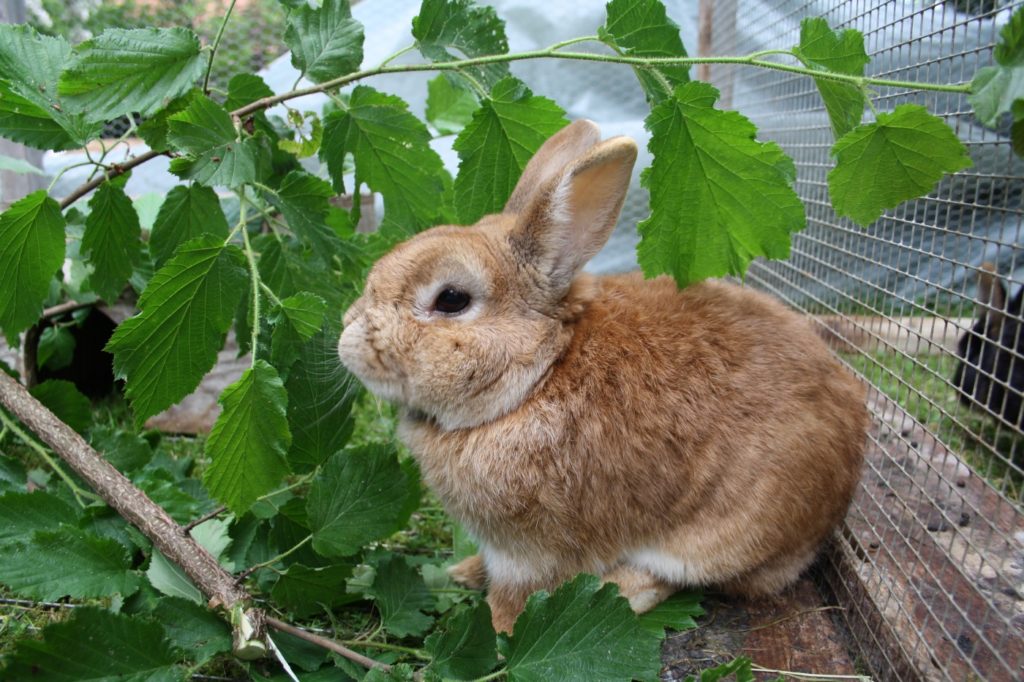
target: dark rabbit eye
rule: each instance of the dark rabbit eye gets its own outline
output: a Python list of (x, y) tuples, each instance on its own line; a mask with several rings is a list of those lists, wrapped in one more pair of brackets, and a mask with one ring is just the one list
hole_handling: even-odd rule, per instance
[(468, 293), (452, 288), (445, 288), (438, 296), (434, 305), (435, 309), (439, 312), (450, 314), (458, 313), (464, 310), (470, 304), (470, 297)]

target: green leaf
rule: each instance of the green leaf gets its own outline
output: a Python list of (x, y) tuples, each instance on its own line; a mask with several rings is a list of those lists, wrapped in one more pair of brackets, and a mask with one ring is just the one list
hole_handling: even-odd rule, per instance
[(191, 89), (203, 72), (206, 62), (201, 54), (199, 40), (191, 30), (184, 28), (143, 28), (139, 29), (107, 29), (97, 37), (77, 45), (73, 61), (61, 75), (58, 91), (69, 106), (87, 115), (89, 120), (100, 121), (135, 112), (143, 116), (151, 115)]
[(456, 215), (461, 223), (468, 224), (475, 222), (485, 215), (498, 212), (502, 209), (527, 163), (543, 142), (568, 123), (563, 110), (551, 100), (534, 95), (521, 81), (509, 77), (495, 85), (490, 96), (474, 114), (472, 120), (459, 135), (453, 145), (460, 158), (459, 172), (454, 183)]
[(289, 367), (299, 356), (301, 346), (322, 329), (327, 305), (326, 301), (317, 295), (307, 292), (303, 292), (284, 299), (271, 310), (270, 320), (274, 327), (271, 343), (271, 362), (278, 367)]
[(207, 444), (207, 451), (212, 460), (202, 479), (211, 495), (238, 514), (244, 513), (259, 496), (272, 491), (289, 471), (285, 456), (291, 440), (286, 417), (287, 393), (275, 369), (265, 361), (257, 360), (235, 383), (225, 388), (219, 400), (224, 409), (211, 430)]
[(267, 193), (267, 199), (279, 209), (294, 232), (313, 247), (313, 252), (329, 264), (332, 256), (340, 250), (339, 238), (326, 223), (326, 217), (330, 208), (329, 199), (334, 196), (334, 192), (328, 182), (302, 171), (292, 171), (285, 178), (276, 193)]
[(40, 383), (30, 389), (30, 393), (60, 419), (79, 433), (83, 433), (88, 430), (92, 422), (92, 406), (89, 400), (76, 387), (71, 381), (52, 379)]
[(1015, 10), (1009, 21), (1000, 31), (1000, 40), (993, 53), (997, 65), (978, 69), (971, 83), (971, 93), (968, 97), (977, 117), (987, 126), (995, 126), (1002, 114), (1012, 109), (1016, 101), (1024, 98), (1024, 6)]
[(691, 675), (686, 678), (686, 682), (696, 682), (699, 678), (699, 682), (717, 682), (731, 675), (735, 675), (736, 682), (754, 682), (754, 677), (751, 668), (751, 660), (744, 657), (738, 657), (732, 661), (715, 667), (702, 670), (698, 679)]
[(190, 156), (173, 159), (170, 165), (171, 172), (183, 178), (191, 179), (206, 185), (221, 185), (234, 188), (244, 184), (262, 180), (270, 167), (270, 150), (262, 137), (246, 137), (240, 140), (228, 112), (207, 97), (197, 96), (185, 110), (168, 117), (168, 140), (176, 148), (186, 152)]
[[(793, 48), (793, 53), (809, 68), (863, 77), (865, 67), (870, 60), (865, 51), (863, 33), (854, 29), (833, 32), (824, 18), (809, 17), (802, 20), (799, 46)], [(835, 137), (841, 137), (860, 124), (865, 104), (865, 95), (857, 85), (815, 77), (815, 82), (824, 102)]]
[(169, 117), (182, 111), (189, 107), (194, 100), (204, 96), (199, 89), (192, 89), (184, 95), (173, 100), (157, 113), (143, 121), (137, 129), (139, 135), (154, 151), (166, 151), (170, 149), (170, 143), (168, 139), (168, 121)]
[(139, 587), (139, 575), (130, 570), (130, 560), (124, 548), (114, 540), (99, 537), (69, 526), (62, 526), (54, 530), (38, 530), (28, 539), (11, 541), (0, 548), (0, 580), (16, 593), (32, 598), (50, 601), (66, 596), (85, 598), (109, 596), (114, 594), (129, 595)]
[(45, 190), (39, 190), (15, 202), (0, 217), (0, 291), (18, 294), (0, 296), (0, 325), (12, 345), (17, 345), (16, 335), (37, 321), (42, 311), (43, 303), (50, 292), (50, 284), (63, 262), (65, 253), (64, 220), (57, 202), (48, 197)]
[(39, 367), (45, 367), (51, 370), (57, 370), (62, 369), (70, 365), (73, 359), (76, 342), (75, 337), (67, 327), (60, 327), (48, 326), (41, 333), (37, 353), (37, 362)]
[(311, 157), (316, 154), (322, 144), (323, 130), (323, 125), (321, 120), (315, 112), (300, 112), (296, 110), (290, 110), (288, 116), (291, 127), (290, 134), (294, 135), (294, 139), (277, 139), (278, 148), (301, 159)]
[(701, 605), (702, 594), (698, 592), (677, 592), (651, 610), (639, 615), (641, 626), (659, 636), (664, 636), (666, 628), (678, 631), (691, 629), (698, 626), (694, 618), (705, 613)]
[(284, 38), (285, 42), (291, 50), (291, 61), (294, 67), (310, 80), (319, 83), (351, 73), (359, 68), (363, 57), (363, 26), (351, 16), (348, 0), (324, 0), (320, 8), (314, 9), (304, 3), (290, 12)]
[(40, 491), (30, 493), (16, 492), (8, 492), (0, 496), (0, 544), (30, 536), (34, 532), (40, 530), (55, 530), (62, 525), (77, 525), (79, 514), (71, 505), (52, 494)]
[(300, 349), (298, 359), (290, 369), (286, 385), (288, 396), (288, 419), (293, 435), (292, 445), (288, 453), (288, 460), (295, 472), (307, 472), (324, 462), (344, 445), (352, 432), (354, 425), (351, 415), (352, 407), (361, 390), (360, 385), (340, 363), (336, 348), (336, 337), (330, 338), (324, 332), (315, 336)]
[(188, 395), (213, 366), (247, 278), (243, 256), (239, 249), (209, 235), (204, 235), (183, 245), (175, 256), (156, 273), (138, 301), (142, 312), (119, 325), (106, 349), (114, 354), (115, 375), (126, 380), (126, 393), (135, 411), (137, 425), (141, 425), (146, 419)]
[(602, 585), (597, 577), (583, 574), (563, 585), (552, 594), (538, 592), (530, 597), (524, 610), (515, 623), (511, 639), (502, 639), (501, 652), (507, 660), (509, 680), (513, 682), (540, 681), (560, 679), (613, 680), (656, 679), (661, 666), (659, 655), (661, 637), (643, 628), (626, 600), (619, 596), (617, 587), (610, 583)]
[(211, 188), (195, 184), (175, 186), (167, 195), (159, 211), (150, 236), (150, 251), (158, 266), (162, 265), (172, 256), (179, 245), (205, 234), (211, 235), (222, 241), (226, 239), (230, 230), (217, 196)]
[[(605, 25), (598, 29), (598, 38), (625, 56), (663, 58), (686, 57), (687, 53), (679, 34), (679, 26), (667, 17), (664, 4), (658, 0), (613, 0), (607, 4), (607, 17)], [(674, 87), (689, 81), (689, 67), (684, 65), (650, 68), (633, 68), (648, 100), (652, 105), (672, 96)]]
[(434, 601), (422, 578), (408, 562), (406, 558), (392, 554), (385, 557), (377, 565), (374, 581), (365, 593), (374, 599), (380, 611), (383, 627), (396, 637), (417, 636), (423, 634), (433, 621), (432, 617), (422, 612), (433, 608)]
[[(170, 597), (180, 598), (201, 605), (206, 603), (203, 594), (178, 565), (170, 561), (158, 550), (154, 548), (146, 576), (153, 588)], [(228, 522), (217, 519), (210, 519), (190, 530), (190, 535), (215, 558), (219, 561), (231, 542), (228, 532)]]
[(460, 606), (446, 617), (441, 626), (425, 639), (424, 647), (432, 658), (430, 669), (442, 677), (460, 680), (469, 680), (484, 676), (492, 670), (497, 663), (496, 635), (491, 623), (491, 612), (486, 602), (481, 601), (473, 607)]
[(262, 98), (273, 96), (273, 91), (262, 78), (254, 74), (238, 74), (231, 78), (228, 85), (228, 98), (224, 105), (227, 110), (233, 111)]
[(346, 593), (346, 580), (351, 576), (354, 562), (341, 562), (322, 567), (310, 567), (299, 564), (294, 564), (281, 574), (271, 593), (274, 603), (287, 609), (299, 618), (306, 618), (354, 600), (355, 596)]
[(57, 81), (71, 54), (71, 49), (62, 37), (43, 36), (27, 25), (0, 24), (0, 135), (39, 149), (63, 150), (81, 146), (99, 134), (101, 126), (88, 124), (81, 115), (69, 113), (58, 98)]
[[(428, 59), (435, 62), (450, 61), (466, 57), (470, 58), (508, 53), (508, 44), (505, 32), (505, 25), (492, 7), (475, 5), (471, 0), (423, 0), (418, 17), (414, 17), (412, 32), (421, 53)], [(468, 74), (488, 89), (509, 74), (507, 62), (469, 67), (465, 69)], [(453, 82), (464, 84), (453, 74)]]
[(131, 201), (120, 187), (105, 182), (96, 191), (89, 203), (90, 212), (86, 219), (85, 232), (82, 239), (81, 252), (93, 269), (90, 281), (93, 290), (102, 298), (112, 303), (117, 300), (135, 266), (140, 261), (140, 241), (141, 229), (138, 216)]
[(230, 630), (226, 623), (205, 607), (180, 598), (167, 597), (160, 600), (152, 615), (164, 627), (169, 642), (177, 649), (183, 652), (189, 660), (197, 664), (205, 662), (217, 654), (230, 651), (232, 642)]
[(891, 113), (880, 113), (875, 123), (859, 126), (836, 142), (831, 149), (837, 160), (836, 166), (828, 175), (830, 196), (836, 212), (849, 217), (863, 225), (873, 222), (886, 209), (929, 192), (945, 173), (958, 171), (973, 164), (965, 147), (952, 130), (939, 118), (930, 114), (924, 107), (917, 105), (900, 105)]
[(36, 682), (164, 682), (180, 680), (183, 671), (176, 667), (177, 657), (166, 640), (163, 627), (157, 622), (115, 613), (104, 609), (87, 606), (74, 609), (71, 619), (45, 626), (42, 639), (20, 638), (10, 663), (0, 676), (10, 680), (32, 680)]
[(327, 163), (335, 188), (342, 192), (345, 154), (352, 154), (355, 160), (355, 172), (358, 180), (383, 196), (385, 212), (389, 220), (405, 225), (413, 231), (432, 225), (441, 213), (444, 169), (441, 159), (429, 146), (430, 135), (425, 125), (408, 111), (407, 104), (400, 98), (382, 93), (365, 86), (358, 86), (352, 92), (348, 110), (332, 112), (324, 119), (324, 138), (319, 157)]
[(654, 156), (653, 164), (642, 176), (642, 184), (650, 190), (651, 216), (637, 225), (642, 236), (637, 258), (648, 277), (664, 272), (671, 274), (680, 285), (727, 274), (742, 275), (754, 257), (784, 258), (789, 254), (790, 234), (805, 227), (804, 206), (790, 185), (795, 175), (793, 164), (775, 143), (755, 141), (756, 128), (741, 114), (712, 108), (719, 92), (708, 84), (695, 81), (678, 87), (673, 97), (654, 107), (644, 123), (652, 135), (648, 147)]
[(402, 521), (403, 508), (411, 492), (408, 478), (399, 465), (393, 447), (381, 444), (369, 444), (342, 450), (329, 459), (311, 486), (307, 499), (307, 504), (310, 526), (313, 532), (313, 548), (320, 554), (326, 556), (347, 556), (355, 553), (366, 543), (388, 536), (398, 529)]
[(442, 74), (429, 81), (425, 115), (427, 121), (442, 135), (457, 134), (472, 120), (473, 113), (479, 108), (480, 103), (472, 91), (453, 86), (450, 80)]
[(113, 426), (100, 426), (92, 429), (90, 433), (90, 444), (111, 464), (123, 473), (129, 473), (145, 466), (153, 456), (153, 451), (148, 441), (134, 433), (122, 430)]

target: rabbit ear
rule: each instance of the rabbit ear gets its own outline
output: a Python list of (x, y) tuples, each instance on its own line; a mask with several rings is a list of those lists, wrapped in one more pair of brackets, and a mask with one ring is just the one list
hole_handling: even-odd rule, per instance
[(631, 172), (637, 156), (637, 145), (631, 138), (615, 137), (600, 143), (546, 182), (534, 196), (527, 208), (518, 215), (509, 238), (519, 257), (539, 270), (547, 279), (552, 293), (560, 298), (568, 288), (577, 271), (604, 246), (615, 225), (630, 182)]
[(986, 321), (986, 334), (991, 338), (998, 338), (1005, 314), (1005, 289), (996, 272), (996, 267), (992, 263), (986, 262), (981, 265), (978, 277), (978, 287), (977, 298), (979, 305), (977, 314), (979, 318)]
[(525, 210), (533, 196), (552, 178), (563, 171), (569, 164), (583, 156), (600, 141), (600, 131), (597, 125), (588, 120), (580, 119), (563, 128), (545, 142), (529, 161), (505, 207), (504, 213), (518, 213)]

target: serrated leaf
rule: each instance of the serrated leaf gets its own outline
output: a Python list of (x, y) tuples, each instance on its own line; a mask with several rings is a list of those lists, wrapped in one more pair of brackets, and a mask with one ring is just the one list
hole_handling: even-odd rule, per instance
[(971, 84), (971, 93), (968, 97), (977, 117), (987, 126), (994, 127), (1002, 114), (1011, 110), (1016, 101), (1024, 98), (1024, 6), (1015, 10), (1007, 24), (1000, 31), (1000, 40), (992, 53), (998, 66), (983, 67), (976, 72)]
[(520, 81), (510, 77), (495, 85), (490, 96), (474, 114), (472, 120), (457, 137), (453, 145), (460, 158), (459, 172), (454, 182), (454, 201), (458, 220), (464, 224), (473, 223), (485, 215), (500, 212), (530, 158), (548, 138), (568, 123), (563, 110), (547, 98), (536, 96)]
[(64, 38), (39, 35), (33, 28), (26, 25), (2, 24), (0, 28), (0, 135), (39, 149), (63, 150), (77, 147), (98, 136), (101, 126), (87, 123), (82, 116), (67, 112), (58, 96), (57, 81), (71, 54), (71, 50)]
[(484, 676), (492, 670), (497, 663), (496, 635), (491, 622), (491, 612), (486, 602), (482, 601), (472, 607), (460, 606), (449, 614), (438, 629), (425, 639), (424, 647), (433, 659), (429, 669), (446, 679), (469, 680)]
[(828, 175), (830, 197), (837, 214), (847, 216), (863, 225), (871, 224), (886, 209), (929, 192), (945, 173), (958, 171), (973, 164), (965, 147), (952, 130), (939, 118), (930, 114), (922, 105), (899, 105), (892, 113), (879, 113), (875, 123), (859, 126), (836, 142), (831, 149), (837, 160), (836, 166)]
[(804, 206), (790, 185), (795, 174), (792, 162), (775, 143), (755, 141), (756, 128), (741, 114), (712, 108), (719, 92), (708, 84), (695, 81), (678, 87), (673, 97), (654, 107), (644, 124), (652, 134), (648, 147), (655, 159), (642, 176), (642, 184), (650, 190), (651, 216), (637, 225), (642, 237), (637, 258), (648, 277), (665, 272), (672, 275), (680, 285), (727, 274), (742, 275), (754, 257), (784, 258), (789, 254), (790, 234), (805, 227)]
[(659, 655), (661, 637), (643, 628), (626, 600), (620, 596), (614, 583), (602, 584), (597, 577), (583, 574), (564, 584), (553, 593), (539, 592), (531, 596), (514, 626), (512, 637), (501, 640), (501, 652), (507, 660), (508, 677), (511, 682), (538, 682), (557, 679), (617, 680), (656, 679), (661, 666)]
[(320, 554), (326, 556), (347, 556), (355, 553), (366, 543), (389, 535), (397, 530), (402, 520), (402, 513), (410, 493), (409, 479), (399, 465), (394, 448), (381, 444), (368, 444), (358, 447), (351, 447), (338, 452), (326, 462), (319, 477), (314, 480), (307, 497), (307, 504), (310, 526), (313, 532), (313, 548)]
[(50, 282), (63, 263), (65, 251), (64, 231), (65, 223), (58, 204), (48, 196), (45, 190), (39, 190), (13, 203), (0, 217), (0, 291), (18, 294), (0, 296), (0, 326), (12, 345), (17, 345), (16, 335), (37, 321), (42, 311), (43, 303), (50, 291)]
[(306, 618), (351, 601), (356, 598), (346, 593), (346, 581), (351, 575), (355, 562), (341, 562), (322, 567), (310, 567), (300, 564), (293, 564), (282, 573), (272, 589), (271, 596), (275, 603), (286, 608), (299, 618)]
[(206, 185), (222, 185), (233, 188), (245, 184), (262, 180), (270, 165), (270, 151), (261, 137), (244, 137), (241, 141), (228, 112), (207, 97), (197, 95), (185, 110), (168, 117), (168, 140), (176, 148), (189, 153), (188, 157), (174, 158), (170, 165), (171, 172), (183, 178), (191, 179)]
[(376, 574), (372, 585), (366, 590), (366, 594), (374, 599), (381, 614), (381, 621), (384, 628), (393, 635), (400, 637), (423, 634), (433, 621), (432, 617), (422, 612), (433, 608), (434, 601), (422, 578), (403, 556), (388, 555), (376, 565)]
[(183, 488), (181, 480), (166, 470), (153, 468), (136, 474), (133, 478), (133, 483), (144, 492), (153, 501), (160, 506), (177, 522), (183, 524), (188, 522), (205, 511), (201, 502)]
[[(602, 41), (626, 56), (664, 58), (687, 57), (686, 51), (679, 34), (679, 26), (667, 17), (664, 4), (658, 0), (613, 0), (607, 4), (607, 17), (605, 25), (598, 29), (598, 36)], [(689, 81), (689, 67), (684, 65), (650, 68), (633, 67), (648, 100), (652, 105), (672, 96), (674, 87)]]
[(204, 235), (183, 245), (175, 256), (153, 276), (138, 302), (142, 312), (119, 325), (107, 346), (108, 352), (114, 353), (114, 369), (117, 377), (126, 379), (126, 393), (133, 406), (137, 425), (189, 394), (215, 362), (246, 280), (244, 258), (239, 249), (211, 236)]
[(640, 625), (660, 637), (664, 636), (666, 628), (678, 631), (691, 629), (698, 626), (694, 618), (705, 613), (701, 605), (702, 594), (698, 592), (681, 592), (674, 594), (660, 603), (651, 610), (639, 615)]
[(286, 417), (287, 393), (275, 369), (265, 361), (257, 360), (235, 383), (225, 388), (218, 401), (224, 409), (211, 430), (206, 449), (212, 461), (204, 473), (203, 481), (212, 496), (238, 514), (244, 513), (259, 496), (272, 491), (289, 471), (285, 457), (291, 438)]
[(70, 526), (63, 526), (53, 530), (38, 530), (28, 539), (10, 541), (0, 549), (0, 580), (15, 593), (37, 599), (51, 601), (66, 596), (85, 598), (109, 596), (116, 593), (126, 596), (138, 589), (139, 575), (130, 570), (130, 561), (123, 547), (114, 540), (99, 537)]
[(40, 383), (30, 389), (30, 393), (60, 419), (79, 433), (87, 431), (92, 421), (92, 406), (89, 400), (76, 387), (71, 381), (52, 379)]
[(92, 429), (90, 433), (90, 444), (111, 464), (123, 473), (130, 473), (146, 465), (153, 456), (153, 450), (149, 443), (139, 435), (110, 426), (101, 426)]
[(336, 348), (336, 341), (323, 332), (315, 336), (300, 349), (298, 359), (290, 369), (286, 385), (288, 396), (288, 420), (294, 437), (288, 453), (288, 460), (295, 472), (307, 472), (324, 462), (344, 445), (352, 432), (354, 426), (351, 416), (352, 406), (361, 392), (360, 385), (340, 363)]
[(37, 530), (55, 530), (62, 525), (76, 525), (80, 515), (74, 507), (52, 494), (40, 491), (30, 493), (18, 492), (8, 492), (0, 496), (0, 544), (28, 537)]
[(754, 678), (751, 667), (751, 660), (744, 657), (738, 657), (732, 661), (715, 667), (705, 669), (701, 671), (699, 677), (687, 676), (686, 682), (716, 682), (727, 678), (734, 674), (736, 682), (754, 682)]
[(319, 156), (328, 166), (335, 189), (342, 192), (345, 154), (352, 154), (355, 160), (355, 172), (358, 180), (383, 196), (386, 217), (412, 231), (432, 225), (442, 210), (441, 199), (444, 187), (442, 177), (445, 172), (440, 157), (429, 147), (430, 135), (424, 124), (409, 112), (406, 103), (398, 97), (382, 93), (365, 86), (358, 86), (353, 90), (347, 111), (332, 112), (324, 120), (324, 139)]
[(292, 171), (285, 177), (276, 193), (267, 193), (267, 199), (280, 210), (294, 232), (313, 247), (313, 252), (326, 262), (331, 263), (331, 256), (340, 249), (339, 238), (326, 224), (326, 215), (330, 208), (329, 199), (335, 195), (330, 184), (319, 178), (301, 171)]
[(167, 597), (160, 600), (152, 615), (164, 627), (169, 643), (185, 654), (190, 661), (200, 664), (208, 660), (218, 653), (230, 651), (232, 642), (230, 630), (226, 623), (205, 607), (180, 598)]
[(428, 93), (425, 114), (426, 119), (441, 135), (458, 134), (472, 119), (473, 114), (481, 105), (472, 91), (453, 86), (450, 80), (442, 74), (434, 78), (428, 82)]
[(140, 241), (141, 229), (138, 216), (131, 201), (120, 187), (104, 182), (89, 201), (90, 213), (86, 218), (85, 229), (81, 245), (81, 252), (93, 269), (90, 280), (93, 290), (102, 298), (112, 303), (118, 298), (140, 257)]
[(205, 65), (197, 35), (187, 28), (142, 28), (138, 29), (108, 29), (96, 37), (77, 46), (73, 60), (61, 75), (58, 91), (68, 106), (84, 113), (90, 120), (101, 121), (136, 112), (143, 116), (151, 115), (176, 98), (188, 92), (202, 75)]
[[(508, 44), (505, 32), (505, 25), (492, 7), (475, 5), (471, 0), (423, 0), (418, 17), (414, 17), (412, 32), (420, 51), (426, 58), (436, 62), (508, 53)], [(497, 63), (467, 67), (465, 71), (488, 89), (509, 74), (507, 63)], [(460, 56), (453, 54), (454, 49)]]
[(150, 236), (150, 251), (157, 265), (161, 265), (172, 256), (179, 245), (205, 234), (211, 235), (222, 241), (228, 237), (229, 227), (217, 196), (211, 188), (194, 184), (175, 186), (167, 195), (159, 211)]
[(41, 639), (20, 638), (9, 665), (0, 676), (10, 680), (31, 680), (41, 682), (168, 682), (179, 680), (183, 672), (176, 666), (177, 658), (166, 639), (163, 627), (155, 621), (114, 613), (108, 610), (88, 606), (75, 609), (70, 619), (44, 627)]
[(137, 128), (138, 134), (153, 151), (165, 151), (170, 149), (170, 143), (168, 139), (168, 121), (169, 117), (186, 109), (192, 104), (194, 100), (204, 96), (199, 89), (192, 89), (184, 95), (173, 100), (154, 115), (144, 120)]
[(285, 42), (291, 50), (291, 61), (294, 67), (310, 80), (319, 83), (351, 73), (359, 68), (363, 57), (363, 26), (351, 16), (348, 0), (325, 0), (316, 10), (303, 3), (290, 12), (284, 38)]
[(281, 300), (280, 304), (273, 308), (269, 318), (274, 327), (271, 343), (271, 362), (278, 367), (289, 367), (298, 357), (302, 345), (322, 329), (327, 305), (323, 298), (308, 292), (302, 292)]
[[(807, 66), (813, 69), (835, 72), (850, 75), (863, 76), (865, 67), (870, 60), (865, 51), (863, 33), (854, 29), (846, 29), (840, 32), (832, 30), (824, 18), (810, 17), (802, 20), (799, 46), (793, 48), (793, 53)], [(815, 77), (815, 82), (824, 102), (835, 137), (841, 137), (860, 124), (865, 104), (865, 95), (857, 85)]]
[(229, 111), (233, 111), (262, 98), (273, 96), (273, 91), (262, 78), (254, 74), (239, 74), (232, 77), (228, 84), (228, 96), (224, 106)]
[[(154, 548), (146, 576), (153, 588), (167, 596), (183, 599), (200, 605), (206, 603), (203, 594), (179, 566), (166, 558), (158, 549)], [(210, 519), (192, 529), (189, 534), (215, 558), (219, 561), (231, 542), (228, 530), (228, 523), (218, 519)]]

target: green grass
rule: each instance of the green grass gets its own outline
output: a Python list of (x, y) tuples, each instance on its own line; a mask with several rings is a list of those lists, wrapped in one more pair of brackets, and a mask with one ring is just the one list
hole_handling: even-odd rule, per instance
[(978, 473), (1018, 505), (1024, 502), (1024, 477), (1007, 462), (1015, 462), (1018, 468), (1024, 465), (1024, 437), (980, 409), (966, 406), (959, 401), (959, 392), (950, 384), (958, 359), (950, 354), (924, 354), (913, 356), (886, 352), (864, 353), (840, 353), (843, 359), (877, 388), (899, 404), (911, 416)]

